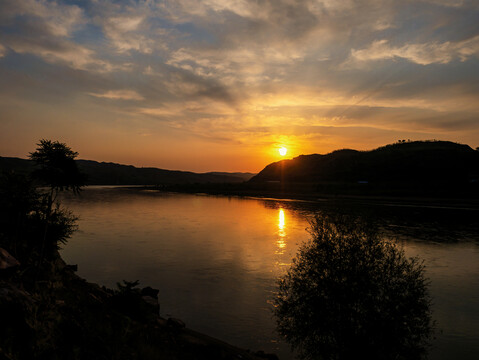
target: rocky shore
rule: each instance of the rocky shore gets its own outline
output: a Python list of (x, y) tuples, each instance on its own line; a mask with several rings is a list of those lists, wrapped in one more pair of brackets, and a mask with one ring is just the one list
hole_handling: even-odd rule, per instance
[(75, 274), (75, 266), (66, 265), (57, 252), (54, 258), (45, 263), (40, 267), (22, 265), (5, 250), (0, 248), (0, 354), (0, 360), (45, 359), (225, 359), (277, 359), (276, 355), (241, 349), (187, 328), (181, 319), (165, 319), (160, 316), (157, 290), (148, 287), (141, 289), (134, 283), (123, 282), (116, 290), (109, 289), (87, 282)]

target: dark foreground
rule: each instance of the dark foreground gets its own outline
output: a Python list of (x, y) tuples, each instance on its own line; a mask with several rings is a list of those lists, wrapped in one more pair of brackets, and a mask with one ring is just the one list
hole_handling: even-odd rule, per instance
[(254, 353), (236, 347), (186, 328), (180, 319), (164, 319), (159, 316), (159, 308), (156, 291), (150, 288), (138, 289), (131, 283), (126, 283), (117, 290), (112, 290), (87, 282), (74, 273), (74, 267), (68, 266), (58, 255), (41, 269), (18, 266), (0, 270), (0, 359), (164, 359), (275, 359), (276, 356), (260, 352)]

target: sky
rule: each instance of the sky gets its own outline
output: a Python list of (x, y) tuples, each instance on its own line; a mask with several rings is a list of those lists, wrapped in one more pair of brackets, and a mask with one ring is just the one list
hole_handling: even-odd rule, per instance
[(0, 156), (27, 157), (41, 138), (65, 142), (84, 159), (192, 171), (259, 171), (268, 164), (281, 159), (278, 148), (287, 147), (286, 158), (313, 153), (323, 154), (342, 148), (368, 150), (403, 139), (418, 140), (447, 140), (467, 144), (474, 148), (479, 147), (479, 0), (167, 0), (125, 1), (91, 0), (78, 1), (30, 0), (0, 0)]

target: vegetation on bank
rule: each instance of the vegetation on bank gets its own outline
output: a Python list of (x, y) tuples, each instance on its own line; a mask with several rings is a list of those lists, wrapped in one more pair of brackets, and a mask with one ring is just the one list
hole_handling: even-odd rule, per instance
[[(45, 140), (41, 140), (36, 151), (31, 153), (30, 158), (38, 165), (30, 178), (14, 172), (2, 174), (0, 180), (0, 194), (3, 204), (0, 208), (0, 239), (2, 247), (6, 249), (22, 263), (32, 264), (42, 269), (43, 261), (50, 261), (55, 255), (60, 245), (65, 243), (76, 228), (76, 217), (56, 201), (57, 194), (61, 191), (70, 190), (78, 194), (84, 182), (84, 175), (78, 170), (74, 161), (77, 154), (64, 144)], [(41, 192), (34, 186), (34, 182), (44, 188)]]
[(422, 263), (416, 258), (407, 258), (402, 250), (390, 240), (382, 239), (374, 228), (357, 218), (342, 216), (323, 216), (312, 219), (310, 232), (312, 237), (310, 242), (302, 246), (289, 271), (280, 280), (275, 310), (280, 334), (295, 348), (302, 359), (314, 359), (337, 360), (358, 358), (383, 360), (388, 359), (421, 359), (426, 357), (433, 330), (431, 314), (431, 301)]

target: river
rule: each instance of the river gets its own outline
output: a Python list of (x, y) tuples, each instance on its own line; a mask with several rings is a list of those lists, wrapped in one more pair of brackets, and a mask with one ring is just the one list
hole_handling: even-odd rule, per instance
[(384, 236), (398, 241), (408, 256), (416, 256), (424, 260), (433, 300), (433, 315), (437, 329), (430, 353), (430, 359), (479, 359), (479, 231), (477, 221), (479, 213), (478, 209), (428, 207), (386, 204), (335, 203), (331, 201), (294, 201), (169, 193), (136, 189), (108, 187), (88, 187), (80, 196), (64, 195), (61, 203), (79, 217), (79, 229), (60, 252), (67, 263), (78, 264), (78, 274), (89, 281), (114, 288), (117, 282), (140, 280), (140, 286), (151, 286), (159, 289), (160, 316), (180, 318), (191, 328), (243, 348), (277, 353), (284, 360), (294, 358), (287, 345), (276, 336), (271, 301), (275, 292), (277, 278), (287, 270), (300, 245), (309, 239), (308, 220), (312, 215), (336, 208), (374, 218), (384, 232)]

